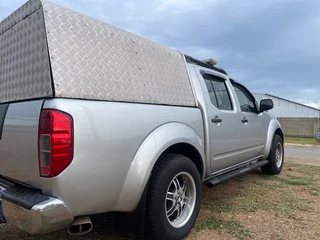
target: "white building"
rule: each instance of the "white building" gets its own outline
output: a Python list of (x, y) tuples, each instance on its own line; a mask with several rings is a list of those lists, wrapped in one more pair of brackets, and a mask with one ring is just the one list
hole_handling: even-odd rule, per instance
[(277, 117), (288, 118), (292, 117), (299, 118), (320, 118), (320, 110), (312, 107), (308, 106), (295, 102), (275, 96), (269, 94), (257, 93), (253, 93), (253, 94), (256, 99), (258, 103), (263, 99), (272, 99), (274, 103), (274, 108), (268, 112), (270, 113)]

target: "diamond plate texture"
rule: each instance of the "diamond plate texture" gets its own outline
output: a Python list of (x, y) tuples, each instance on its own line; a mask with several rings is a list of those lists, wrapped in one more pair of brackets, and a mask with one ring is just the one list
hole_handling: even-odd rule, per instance
[(41, 6), (41, 1), (39, 0), (30, 0), (12, 14), (5, 19), (0, 23), (0, 34), (1, 34), (9, 29), (24, 19), (32, 13), (39, 9)]
[(43, 12), (41, 8), (40, 1), (30, 1), (2, 22), (0, 24), (0, 102), (6, 102), (26, 99), (53, 96), (48, 52), (44, 27), (44, 21)]
[(187, 106), (195, 106), (195, 100), (183, 56), (176, 51), (122, 30), (46, 1), (31, 0), (11, 15), (0, 24), (0, 102), (5, 102), (26, 99), (54, 96), (58, 97), (147, 103)]
[(47, 34), (48, 44), (56, 97), (78, 98), (117, 101), (151, 103), (188, 106), (195, 106), (195, 100), (184, 60), (181, 54), (176, 51), (122, 30), (49, 2), (43, 0), (43, 5)]

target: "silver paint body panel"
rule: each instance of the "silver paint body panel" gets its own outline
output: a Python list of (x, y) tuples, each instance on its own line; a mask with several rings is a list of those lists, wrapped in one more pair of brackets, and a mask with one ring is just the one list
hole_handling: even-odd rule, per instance
[[(220, 174), (244, 163), (267, 157), (274, 132), (280, 127), (277, 121), (273, 119), (266, 113), (256, 114), (259, 124), (251, 127), (261, 129), (257, 132), (253, 129), (249, 137), (263, 138), (262, 146), (253, 145), (251, 146), (243, 145), (242, 136), (246, 136), (246, 130), (250, 127), (251, 121), (245, 127), (241, 122), (230, 125), (228, 121), (220, 132), (219, 127), (210, 121), (211, 117), (216, 114), (223, 116), (210, 102), (208, 95), (204, 88), (204, 83), (199, 74), (200, 67), (188, 64), (188, 68), (199, 107), (181, 107), (146, 104), (69, 99), (52, 99), (32, 101), (10, 104), (4, 124), (3, 138), (0, 144), (1, 161), (0, 174), (33, 187), (42, 189), (43, 193), (61, 199), (66, 205), (73, 216), (86, 215), (114, 211), (122, 211), (129, 212), (134, 210), (138, 203), (153, 167), (160, 155), (169, 147), (178, 143), (186, 143), (194, 147), (199, 153), (203, 162), (204, 180), (214, 175)], [(39, 178), (37, 147), (39, 114), (42, 109), (56, 109), (69, 113), (74, 119), (74, 159), (68, 168), (58, 176), (50, 179)], [(220, 75), (226, 79), (235, 108), (231, 114), (235, 116), (240, 115), (237, 99), (227, 76), (210, 70), (212, 74)], [(230, 142), (236, 129), (240, 129), (237, 151), (230, 151)], [(226, 131), (230, 131), (230, 135), (226, 135)], [(224, 143), (219, 142), (223, 139)]]
[(41, 187), (40, 183), (38, 159), (38, 129), (40, 112), (44, 101), (42, 100), (38, 100), (36, 101), (32, 101), (10, 104), (6, 114), (5, 120), (4, 122), (2, 138), (0, 142), (0, 175), (4, 175), (6, 176), (37, 188)]
[(54, 99), (45, 102), (43, 108), (56, 109), (69, 113), (73, 117), (74, 125), (74, 158), (70, 166), (60, 175), (52, 179), (40, 179), (41, 188), (45, 194), (57, 196), (65, 202), (74, 216), (114, 211), (133, 211), (140, 199), (141, 194), (155, 162), (162, 152), (175, 143), (188, 143), (196, 148), (203, 155), (203, 144), (204, 134), (201, 113), (198, 108), (177, 107), (145, 104), (125, 103), (64, 99)]
[[(282, 128), (276, 119), (265, 112), (257, 114), (251, 113), (241, 112), (239, 103), (236, 95), (228, 76), (210, 69), (189, 64), (187, 66), (193, 83), (199, 108), (202, 113), (204, 123), (205, 137), (205, 150), (207, 171), (206, 169), (207, 178), (227, 172), (243, 164), (261, 159), (266, 159), (270, 150), (272, 139), (275, 131)], [(201, 74), (203, 72), (214, 75), (224, 79), (230, 96), (233, 107), (233, 111), (218, 110), (211, 102), (205, 83)], [(218, 124), (210, 122), (216, 115), (223, 120)], [(245, 124), (240, 121), (245, 116), (249, 122)]]

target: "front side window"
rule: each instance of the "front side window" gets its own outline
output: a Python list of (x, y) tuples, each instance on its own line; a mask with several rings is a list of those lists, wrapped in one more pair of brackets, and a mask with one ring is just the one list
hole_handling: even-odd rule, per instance
[(212, 104), (218, 108), (218, 109), (225, 110), (233, 110), (231, 102), (230, 95), (227, 89), (225, 81), (223, 78), (220, 78), (213, 75), (207, 74), (203, 74), (203, 77), (205, 81)]
[(255, 100), (250, 95), (245, 88), (244, 88), (237, 84), (233, 84), (234, 89), (236, 93), (240, 106), (242, 112), (252, 112), (256, 113), (257, 111), (255, 104)]

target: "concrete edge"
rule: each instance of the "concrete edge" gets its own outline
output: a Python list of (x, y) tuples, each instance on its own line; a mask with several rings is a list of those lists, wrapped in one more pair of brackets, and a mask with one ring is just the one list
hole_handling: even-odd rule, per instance
[(312, 159), (296, 158), (285, 158), (285, 163), (290, 163), (302, 165), (315, 166), (320, 167), (320, 161), (318, 160)]
[(300, 146), (311, 147), (315, 147), (320, 148), (320, 145), (305, 144), (291, 143), (284, 143), (285, 146)]

